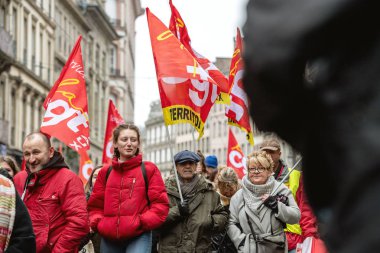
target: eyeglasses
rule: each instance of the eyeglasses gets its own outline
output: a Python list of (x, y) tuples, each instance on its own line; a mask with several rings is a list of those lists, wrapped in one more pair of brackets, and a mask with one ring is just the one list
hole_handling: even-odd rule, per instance
[(261, 167), (256, 168), (258, 167), (254, 167), (252, 168), (248, 168), (249, 172), (253, 173), (257, 172), (255, 173), (262, 173), (265, 169)]

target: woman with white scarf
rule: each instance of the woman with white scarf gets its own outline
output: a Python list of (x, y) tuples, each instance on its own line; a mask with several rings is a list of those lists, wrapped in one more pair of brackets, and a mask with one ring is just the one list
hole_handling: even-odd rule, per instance
[[(276, 181), (273, 176), (273, 162), (269, 154), (264, 151), (257, 151), (247, 158), (247, 173), (242, 180), (242, 188), (232, 198), (230, 204), (230, 214), (228, 232), (230, 238), (239, 252), (250, 253), (278, 253), (287, 252), (287, 244), (284, 229), (285, 223), (294, 224), (299, 222), (300, 216), (300, 211), (289, 189), (283, 184)], [(274, 189), (277, 189), (274, 196), (270, 195)]]

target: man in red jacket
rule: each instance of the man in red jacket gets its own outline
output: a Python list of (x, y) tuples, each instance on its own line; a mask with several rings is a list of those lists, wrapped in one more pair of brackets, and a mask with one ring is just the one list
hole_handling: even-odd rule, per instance
[(27, 169), (17, 174), (14, 179), (15, 185), (17, 190), (26, 204), (32, 220), (33, 227), (36, 237), (37, 253), (76, 253), (81, 240), (89, 231), (88, 217), (86, 207), (86, 202), (83, 185), (80, 179), (69, 169), (60, 153), (56, 152), (51, 145), (48, 137), (41, 133), (31, 133), (25, 139), (23, 146), (23, 154)]

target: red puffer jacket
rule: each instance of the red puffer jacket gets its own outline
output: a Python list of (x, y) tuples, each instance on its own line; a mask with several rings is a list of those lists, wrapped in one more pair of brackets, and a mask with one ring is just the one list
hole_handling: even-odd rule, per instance
[(148, 182), (148, 194), (150, 202), (150, 206), (148, 206), (146, 195), (145, 183), (141, 168), (142, 156), (141, 154), (123, 163), (119, 163), (116, 159), (112, 161), (112, 170), (107, 179), (106, 176), (109, 166), (103, 167), (99, 173), (90, 198), (88, 202), (88, 206), (91, 228), (99, 233), (103, 237), (113, 240), (122, 240), (135, 237), (145, 232), (158, 228), (165, 220), (169, 211), (169, 204), (166, 189), (159, 170), (153, 163), (144, 161)]
[[(73, 172), (66, 168), (56, 168), (52, 169), (48, 168), (40, 171), (35, 174), (35, 185), (27, 188), (24, 200), (31, 217), (34, 231), (36, 237), (37, 253), (73, 253), (78, 252), (78, 248), (80, 241), (89, 231), (88, 216), (86, 208), (86, 202), (83, 185), (80, 179)], [(15, 176), (14, 181), (17, 190), (21, 197), (28, 175), (26, 171), (22, 171)]]

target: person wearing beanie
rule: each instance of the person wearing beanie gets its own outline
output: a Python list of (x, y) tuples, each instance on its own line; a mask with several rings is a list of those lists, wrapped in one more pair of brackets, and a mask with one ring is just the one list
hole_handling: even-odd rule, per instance
[(210, 182), (214, 183), (216, 175), (217, 175), (218, 169), (217, 170), (218, 164), (218, 160), (216, 156), (214, 155), (210, 155), (205, 158), (205, 162), (207, 174), (206, 177)]

